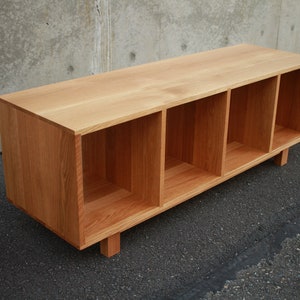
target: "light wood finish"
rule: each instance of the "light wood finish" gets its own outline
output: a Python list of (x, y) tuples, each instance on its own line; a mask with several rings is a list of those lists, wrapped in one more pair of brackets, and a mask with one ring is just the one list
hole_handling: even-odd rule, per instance
[(275, 163), (282, 165), (287, 162), (288, 148), (300, 142), (300, 55), (249, 45), (239, 45), (135, 67), (63, 82), (0, 96), (0, 125), (7, 196), (10, 201), (79, 249), (83, 249), (97, 242), (101, 242), (101, 253), (110, 256), (120, 252), (120, 233), (191, 198), (196, 195), (268, 159), (275, 157)]
[(234, 88), (275, 76), (300, 68), (299, 55), (291, 53), (250, 45), (238, 45), (234, 46), (157, 62), (153, 63), (67, 81), (5, 95), (1, 97), (13, 104), (45, 119), (68, 129), (75, 133), (85, 134), (120, 123), (128, 121), (153, 112), (159, 111), (164, 107), (171, 107), (225, 91), (229, 88)]
[(164, 161), (161, 151), (164, 147), (162, 145), (163, 141), (162, 132), (162, 113), (155, 113), (150, 115), (89, 134), (82, 136), (85, 207), (85, 220), (84, 224), (85, 236), (87, 241), (99, 239), (99, 231), (102, 235), (113, 226), (117, 226), (123, 223), (127, 220), (126, 224), (130, 223), (134, 215), (148, 210), (152, 207), (159, 206), (161, 201), (162, 187), (162, 176)]
[(235, 142), (233, 141), (239, 142), (250, 147), (254, 147), (264, 152), (268, 152), (271, 146), (272, 128), (274, 121), (274, 113), (277, 84), (277, 78), (274, 77), (266, 80), (256, 82), (251, 84), (234, 89), (231, 92), (230, 113), (229, 120), (228, 143)]
[(278, 103), (277, 107), (276, 122), (276, 129), (274, 138), (273, 149), (275, 149), (281, 146), (287, 144), (291, 140), (299, 138), (300, 128), (300, 70), (296, 70), (282, 75), (280, 81), (280, 85)]
[(172, 108), (167, 110), (166, 139), (166, 153), (164, 197), (164, 202), (181, 196), (186, 197), (187, 192), (196, 189), (200, 192), (201, 186), (211, 182), (215, 178), (222, 175), (224, 170), (224, 157), (226, 142), (226, 123), (228, 120), (228, 113), (229, 93), (222, 93)]
[(110, 257), (120, 252), (120, 233), (117, 233), (101, 241), (100, 246), (101, 255), (102, 254), (106, 256), (106, 257)]
[(84, 243), (83, 228), (83, 202), (82, 179), (80, 149), (80, 137), (64, 131), (58, 127), (42, 121), (22, 111), (0, 103), (3, 146), (3, 158), (7, 198), (15, 205), (23, 210), (33, 217), (39, 220), (49, 228), (78, 248)]
[(222, 93), (172, 108), (167, 110), (166, 155), (173, 157), (190, 164), (196, 167), (215, 174), (221, 177), (223, 169), (223, 155), (225, 144), (225, 132), (227, 117), (227, 109), (229, 98), (226, 93)]
[(289, 149), (286, 149), (284, 150), (274, 157), (274, 161), (278, 166), (282, 166), (286, 164), (287, 164), (288, 160), (288, 157)]

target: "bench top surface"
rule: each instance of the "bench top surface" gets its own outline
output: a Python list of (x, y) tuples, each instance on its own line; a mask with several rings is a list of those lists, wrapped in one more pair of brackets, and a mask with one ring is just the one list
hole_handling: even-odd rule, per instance
[(70, 130), (76, 134), (85, 134), (156, 112), (191, 101), (199, 99), (234, 88), (274, 76), (300, 68), (300, 54), (296, 54), (257, 46), (243, 44), (170, 59), (80, 78), (34, 88), (0, 96), (1, 102), (9, 104)]

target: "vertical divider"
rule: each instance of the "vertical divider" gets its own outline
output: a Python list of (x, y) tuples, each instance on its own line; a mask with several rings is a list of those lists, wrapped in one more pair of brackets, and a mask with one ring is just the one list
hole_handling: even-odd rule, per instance
[(269, 152), (272, 151), (274, 137), (276, 121), (277, 112), (278, 104), (279, 94), (280, 90), (281, 74), (279, 74), (276, 78), (276, 87), (274, 103), (273, 112), (272, 126), (271, 131), (270, 141), (269, 148)]
[(222, 155), (221, 172), (221, 176), (224, 176), (225, 172), (226, 157), (227, 145), (228, 136), (229, 122), (230, 105), (231, 97), (231, 89), (228, 89), (226, 94), (226, 98), (224, 112), (224, 135), (222, 151)]
[(131, 164), (132, 172), (131, 176), (132, 178), (131, 183), (132, 181), (131, 191), (137, 194), (144, 200), (149, 201), (152, 205), (159, 206), (161, 202), (162, 195), (163, 173), (164, 159), (162, 154), (163, 148), (164, 133), (163, 126), (163, 112), (158, 112), (142, 118), (132, 121), (132, 134), (131, 138), (132, 148), (132, 160)]
[(161, 145), (160, 150), (160, 191), (159, 206), (163, 206), (164, 202), (163, 196), (164, 198), (165, 178), (165, 174), (166, 154), (166, 140), (167, 120), (167, 111), (168, 110), (164, 109), (161, 112), (161, 137), (160, 141)]
[(228, 124), (228, 92), (222, 92), (224, 93), (217, 94), (196, 102), (195, 113), (194, 139), (193, 144), (194, 149), (193, 154), (193, 165), (219, 176), (223, 175), (224, 169), (224, 154), (226, 147), (226, 121)]

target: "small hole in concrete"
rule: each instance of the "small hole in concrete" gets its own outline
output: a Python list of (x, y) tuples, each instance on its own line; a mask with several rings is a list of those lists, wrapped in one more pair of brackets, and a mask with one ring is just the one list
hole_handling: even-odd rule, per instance
[(292, 25), (291, 27), (291, 31), (294, 31), (295, 27), (295, 25)]
[(264, 30), (260, 30), (262, 31), (260, 33), (262, 37), (264, 34)]
[(74, 68), (71, 64), (67, 69), (67, 70), (69, 74), (73, 72), (74, 70)]
[(130, 60), (134, 62), (136, 59), (136, 53), (134, 52), (130, 52)]
[(182, 43), (181, 46), (182, 51), (185, 51), (187, 49), (187, 45), (184, 43)]
[(229, 43), (229, 39), (228, 36), (225, 36), (224, 40), (224, 44), (226, 47)]

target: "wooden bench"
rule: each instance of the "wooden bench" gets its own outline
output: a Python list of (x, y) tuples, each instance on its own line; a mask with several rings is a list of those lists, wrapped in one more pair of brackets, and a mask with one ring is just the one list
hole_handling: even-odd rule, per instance
[(193, 197), (260, 163), (273, 157), (278, 165), (286, 164), (289, 147), (300, 142), (300, 55), (249, 45), (234, 46), (62, 82), (0, 96), (0, 114), (3, 157), (7, 197), (13, 204), (24, 211), (78, 249), (82, 249), (101, 241), (101, 252), (108, 257), (120, 252), (120, 233)]

